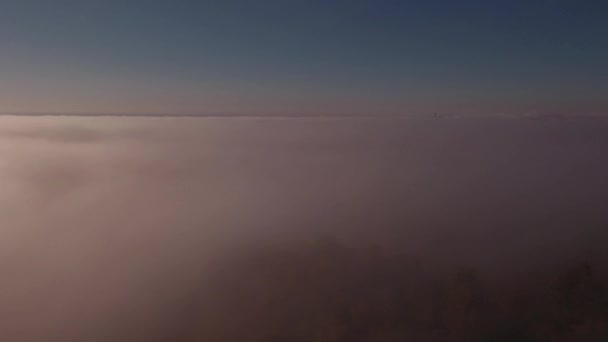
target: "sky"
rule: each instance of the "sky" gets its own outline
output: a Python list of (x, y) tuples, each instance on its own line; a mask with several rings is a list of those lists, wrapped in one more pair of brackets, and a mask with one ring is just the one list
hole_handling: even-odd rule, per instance
[(153, 0), (0, 0), (0, 113), (56, 112), (67, 113), (262, 114), (325, 114), (405, 115), (436, 112), (459, 114), (608, 114), (608, 39), (608, 5), (605, 1), (543, 0), (434, 0), (271, 0), (261, 1), (227, 0), (218, 1), (194, 0), (157, 1)]

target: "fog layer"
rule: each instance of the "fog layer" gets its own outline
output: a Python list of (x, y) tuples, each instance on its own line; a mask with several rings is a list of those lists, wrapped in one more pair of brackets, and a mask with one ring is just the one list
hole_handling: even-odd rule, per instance
[(191, 294), (205, 289), (207, 270), (222, 268), (227, 259), (257, 244), (330, 236), (345, 243), (405, 253), (433, 260), (438, 264), (464, 264), (513, 277), (566, 259), (601, 254), (608, 241), (605, 227), (608, 222), (608, 120), (451, 119), (406, 119), (154, 118), (103, 118), (1, 117), (0, 122), (0, 271), (0, 339), (4, 341), (151, 341), (168, 327), (181, 323), (184, 305)]

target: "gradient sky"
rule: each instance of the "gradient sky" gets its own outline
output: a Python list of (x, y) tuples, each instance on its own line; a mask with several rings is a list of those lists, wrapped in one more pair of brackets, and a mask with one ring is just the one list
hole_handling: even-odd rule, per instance
[(191, 0), (160, 1), (154, 0), (0, 0), (0, 112), (67, 112), (305, 114), (406, 114), (434, 112), (502, 114), (543, 113), (578, 114), (608, 114), (608, 3), (604, 1), (530, 0), (434, 0), (268, 0), (264, 1), (224, 0), (219, 1)]

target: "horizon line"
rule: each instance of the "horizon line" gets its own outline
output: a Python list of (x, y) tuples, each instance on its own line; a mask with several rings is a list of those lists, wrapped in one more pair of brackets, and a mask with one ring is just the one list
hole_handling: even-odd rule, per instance
[(384, 118), (403, 119), (426, 118), (440, 119), (451, 118), (521, 118), (537, 119), (548, 118), (560, 119), (595, 118), (608, 118), (608, 115), (594, 113), (576, 114), (539, 113), (531, 114), (526, 113), (520, 114), (514, 114), (500, 113), (480, 115), (481, 114), (464, 114), (431, 112), (427, 113), (405, 114), (358, 114), (354, 113), (346, 114), (306, 114), (302, 113), (288, 114), (257, 114), (235, 113), (149, 113), (91, 112), (0, 112), (0, 117), (12, 116), (13, 117), (128, 117), (157, 118), (224, 118), (228, 119), (233, 118), (327, 118), (338, 119), (361, 118), (376, 118), (380, 119)]

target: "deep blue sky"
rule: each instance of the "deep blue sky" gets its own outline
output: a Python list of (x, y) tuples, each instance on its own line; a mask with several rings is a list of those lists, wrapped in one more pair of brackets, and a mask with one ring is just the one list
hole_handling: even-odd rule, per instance
[(0, 112), (132, 112), (285, 114), (296, 113), (329, 114), (404, 114), (433, 112), (515, 114), (531, 112), (577, 114), (608, 112), (608, 1), (527, 0), (461, 0), (430, 1), (418, 0), (287, 0), (149, 1), (121, 0), (0, 0)]

